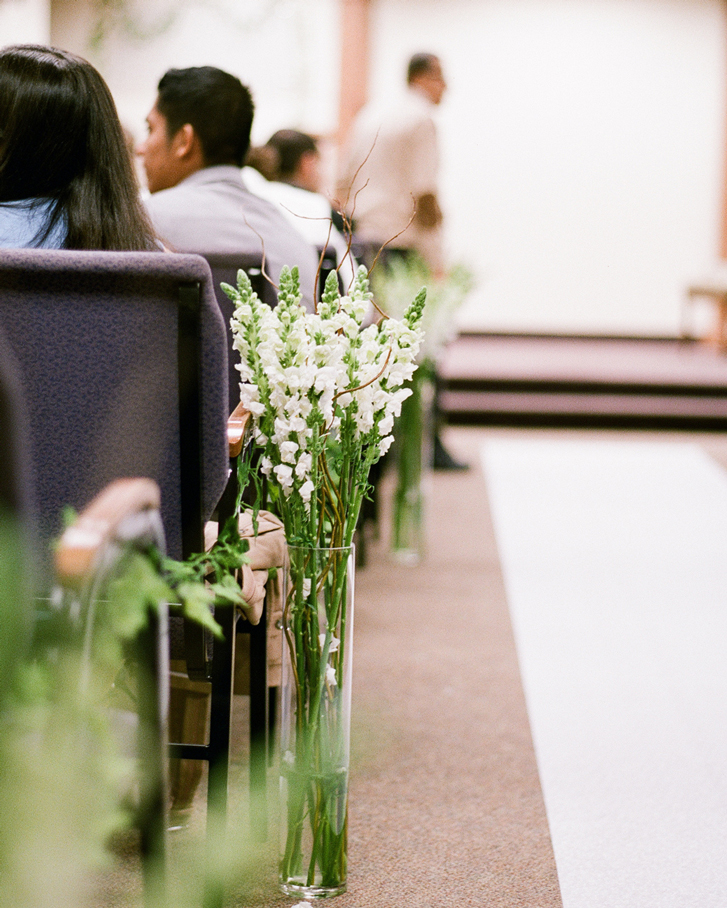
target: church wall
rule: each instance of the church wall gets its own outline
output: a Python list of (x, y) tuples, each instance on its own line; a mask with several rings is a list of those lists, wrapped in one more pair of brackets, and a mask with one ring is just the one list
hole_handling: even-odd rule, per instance
[(17, 43), (47, 43), (50, 36), (50, 0), (0, 0), (0, 46)]
[(98, 20), (93, 0), (53, 0), (53, 41), (88, 57), (101, 71), (112, 89), (124, 122), (139, 136), (143, 135), (144, 119), (154, 100), (157, 81), (168, 68), (214, 64), (237, 75), (251, 88), (257, 107), (252, 140), (262, 142), (276, 129), (284, 125), (322, 134), (335, 131), (338, 103), (337, 0), (201, 0), (123, 0), (129, 19), (120, 16), (110, 19), (101, 40), (92, 43)]
[(678, 331), (683, 285), (717, 256), (719, 249), (725, 138), (725, 6), (720, 0), (462, 0), (448, 5), (433, 0), (374, 0), (371, 95), (382, 98), (399, 80), (410, 52), (426, 49), (442, 55), (450, 87), (440, 113), (444, 161), (442, 189), (451, 257), (468, 263), (479, 277), (479, 291), (467, 310), (467, 325), (522, 330), (670, 333)]

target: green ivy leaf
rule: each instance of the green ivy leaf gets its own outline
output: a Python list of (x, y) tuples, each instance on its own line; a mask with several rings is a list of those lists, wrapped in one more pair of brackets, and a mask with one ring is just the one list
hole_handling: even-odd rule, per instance
[(241, 590), (239, 585), (233, 576), (227, 574), (222, 577), (220, 581), (210, 584), (210, 588), (214, 593), (217, 599), (224, 601), (225, 603), (240, 607), (244, 606), (245, 602), (241, 594)]
[(193, 621), (208, 629), (217, 639), (222, 639), (222, 630), (212, 615), (211, 606), (214, 600), (214, 594), (211, 589), (202, 583), (196, 582), (183, 582), (177, 589), (177, 593), (181, 601), (183, 617)]
[(149, 608), (156, 608), (160, 601), (167, 601), (174, 596), (169, 586), (161, 577), (150, 560), (140, 554), (134, 554), (124, 561), (124, 568), (120, 575), (109, 584), (108, 593), (108, 605), (105, 610), (105, 617), (113, 634), (121, 641), (132, 640), (147, 623), (147, 612)]

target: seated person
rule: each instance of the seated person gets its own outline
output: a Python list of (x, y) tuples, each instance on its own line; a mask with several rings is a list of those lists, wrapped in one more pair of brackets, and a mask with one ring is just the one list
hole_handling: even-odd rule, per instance
[(143, 162), (150, 194), (147, 205), (154, 226), (160, 237), (175, 251), (205, 253), (248, 253), (265, 255), (266, 273), (277, 283), (283, 265), (298, 266), (304, 303), (313, 308), (317, 261), (316, 252), (275, 205), (249, 191), (243, 182), (241, 168), (249, 147), (254, 108), (250, 92), (237, 78), (214, 67), (171, 69), (161, 79), (155, 104), (147, 117), (148, 135), (138, 150)]
[(315, 139), (308, 134), (286, 129), (275, 132), (266, 144), (249, 155), (247, 161), (251, 166), (245, 169), (245, 178), (253, 192), (279, 205), (282, 212), (299, 231), (319, 250), (329, 246), (335, 251), (343, 290), (347, 291), (354, 278), (356, 263), (350, 253), (348, 241), (335, 225), (334, 213), (328, 200), (320, 191), (320, 155)]
[(0, 49), (0, 247), (11, 248), (37, 247), (83, 250), (156, 250), (160, 248), (139, 195), (139, 188), (112, 96), (101, 75), (85, 60), (56, 48), (34, 45), (17, 45)]

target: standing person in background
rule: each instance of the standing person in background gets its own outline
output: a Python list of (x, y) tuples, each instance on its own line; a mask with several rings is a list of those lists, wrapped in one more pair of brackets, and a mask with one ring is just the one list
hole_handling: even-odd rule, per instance
[(196, 253), (242, 253), (265, 254), (267, 272), (277, 284), (282, 266), (298, 267), (304, 304), (313, 309), (317, 262), (315, 250), (288, 221), (277, 207), (249, 191), (242, 178), (241, 169), (249, 148), (254, 106), (249, 89), (233, 76), (213, 66), (169, 70), (159, 82), (157, 99), (147, 118), (148, 136), (138, 149), (146, 174), (150, 194), (146, 204), (158, 234), (174, 251)]
[[(418, 53), (410, 58), (407, 70), (407, 89), (405, 97), (392, 106), (381, 108), (377, 105), (369, 105), (362, 110), (354, 123), (339, 188), (339, 197), (354, 225), (355, 239), (374, 256), (387, 245), (381, 258), (385, 265), (387, 258), (417, 253), (425, 262), (435, 279), (443, 278), (445, 274), (442, 229), (443, 218), (438, 198), (439, 152), (434, 110), (441, 102), (447, 87), (439, 58), (434, 54)], [(465, 469), (466, 465), (456, 461), (442, 445), (435, 402), (433, 450), (433, 466), (437, 469)]]
[(370, 105), (363, 109), (354, 123), (338, 195), (355, 221), (356, 240), (378, 247), (390, 242), (393, 248), (417, 250), (436, 277), (442, 276), (444, 269), (442, 242), (442, 214), (438, 199), (438, 178), (439, 156), (436, 126), (433, 115), (434, 108), (441, 103), (446, 87), (440, 61), (435, 55), (422, 53), (412, 56), (408, 66), (406, 95), (396, 104), (387, 108)]

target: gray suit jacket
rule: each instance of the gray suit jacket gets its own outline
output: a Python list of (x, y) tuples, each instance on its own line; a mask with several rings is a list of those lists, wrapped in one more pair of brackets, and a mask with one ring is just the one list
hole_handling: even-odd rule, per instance
[(158, 236), (174, 251), (192, 253), (236, 253), (265, 254), (267, 272), (277, 284), (282, 266), (298, 266), (304, 303), (309, 310), (313, 308), (317, 258), (316, 251), (296, 230), (273, 204), (251, 193), (244, 185), (240, 170), (234, 166), (213, 166), (198, 171), (174, 187), (154, 193), (145, 201)]

